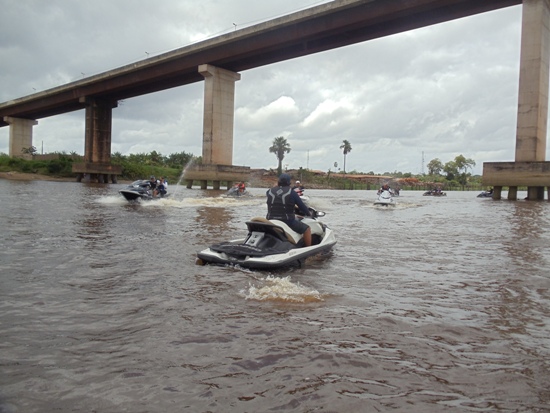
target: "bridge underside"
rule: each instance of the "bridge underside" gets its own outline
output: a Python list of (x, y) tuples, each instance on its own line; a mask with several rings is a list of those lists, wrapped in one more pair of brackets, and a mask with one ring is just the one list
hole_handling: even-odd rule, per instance
[(247, 180), (250, 172), (250, 168), (243, 166), (221, 165), (211, 165), (196, 165), (189, 168), (185, 171), (184, 177), (187, 187), (191, 188), (194, 182), (197, 181), (200, 183), (201, 189), (207, 189), (209, 180), (210, 182), (211, 180), (213, 189), (220, 189), (222, 182), (225, 182), (227, 189), (230, 189), (233, 183)]
[(550, 194), (550, 162), (486, 162), (483, 166), (483, 185), (494, 186), (493, 199), (501, 199), (501, 194), (503, 187), (508, 187), (508, 200), (517, 200), (517, 195), (518, 187), (527, 187), (527, 200), (544, 200), (544, 190), (546, 187)]

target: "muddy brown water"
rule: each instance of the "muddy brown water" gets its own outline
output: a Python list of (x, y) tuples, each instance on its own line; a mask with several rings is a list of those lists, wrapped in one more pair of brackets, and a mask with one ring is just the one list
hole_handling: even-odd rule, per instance
[(423, 197), (421, 192), (403, 191), (395, 208), (374, 207), (375, 191), (306, 190), (316, 208), (327, 212), (323, 221), (335, 230), (338, 243), (330, 255), (308, 260), (306, 268), (269, 272), (226, 267), (195, 265), (195, 252), (217, 241), (244, 236), (246, 219), (265, 215), (265, 189), (250, 189), (254, 197), (236, 200), (222, 197), (223, 193), (171, 186), (169, 200), (131, 205), (116, 192), (124, 185), (112, 185), (0, 180), (0, 272), (0, 412), (280, 412), (548, 412), (550, 408), (550, 202), (479, 200), (474, 192), (450, 192), (442, 198)]

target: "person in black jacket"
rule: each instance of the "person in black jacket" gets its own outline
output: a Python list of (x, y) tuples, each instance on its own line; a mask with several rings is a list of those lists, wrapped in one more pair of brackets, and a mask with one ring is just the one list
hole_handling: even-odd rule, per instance
[(290, 186), (290, 175), (282, 173), (278, 180), (278, 185), (272, 188), (266, 192), (268, 211), (266, 219), (274, 219), (282, 221), (288, 225), (291, 229), (300, 234), (302, 234), (305, 246), (311, 246), (311, 228), (296, 218), (295, 211), (295, 206), (298, 206), (300, 212), (305, 216), (311, 216), (310, 212), (298, 195)]

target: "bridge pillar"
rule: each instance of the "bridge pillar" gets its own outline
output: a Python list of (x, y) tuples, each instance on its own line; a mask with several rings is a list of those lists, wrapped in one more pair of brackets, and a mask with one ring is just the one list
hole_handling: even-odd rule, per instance
[(528, 186), (528, 200), (539, 200), (544, 199), (544, 187), (550, 187), (550, 162), (545, 162), (549, 91), (550, 37), (550, 0), (523, 0), (521, 50), (515, 157), (515, 162), (484, 163), (483, 180), (484, 185), (505, 186), (509, 187), (508, 199), (516, 199), (518, 186)]
[(198, 72), (205, 77), (204, 95), (203, 145), (202, 154), (203, 163), (199, 165), (194, 165), (186, 169), (184, 176), (187, 182), (187, 187), (191, 188), (194, 180), (200, 182), (201, 189), (207, 189), (208, 181), (211, 181), (214, 189), (219, 189), (222, 182), (226, 182), (229, 187), (231, 181), (246, 181), (250, 171), (250, 167), (232, 166), (233, 144), (234, 109), (235, 82), (240, 80), (240, 74), (210, 65), (204, 64), (199, 66)]
[(29, 148), (32, 146), (33, 126), (39, 123), (35, 120), (6, 116), (2, 119), (10, 125), (9, 134), (9, 156), (12, 157), (31, 159), (33, 155), (29, 154), (25, 154), (21, 151), (25, 148)]
[[(515, 158), (516, 162), (545, 161), (547, 132), (550, 48), (550, 4), (548, 0), (523, 0), (520, 76), (519, 83), (518, 110)], [(527, 199), (531, 200), (544, 199), (544, 187), (529, 186)]]
[(204, 164), (225, 165), (232, 165), (233, 143), (235, 82), (240, 80), (240, 74), (206, 64), (202, 64), (198, 69), (199, 73), (205, 77), (204, 98), (203, 139), (202, 157)]
[(528, 161), (545, 161), (547, 124), (548, 106), (549, 77), (550, 29), (548, 25), (550, 21), (550, 4), (548, 0), (523, 0), (522, 30), (519, 87), (515, 159), (519, 162)]
[(84, 159), (84, 163), (77, 164), (73, 164), (73, 172), (78, 173), (77, 181), (96, 181), (100, 183), (106, 183), (110, 180), (115, 184), (117, 180), (117, 175), (121, 174), (122, 170), (121, 166), (115, 166), (111, 165), (111, 139), (112, 117), (112, 109), (118, 106), (115, 102), (94, 98), (85, 97), (80, 99), (82, 103), (86, 104), (85, 148)]

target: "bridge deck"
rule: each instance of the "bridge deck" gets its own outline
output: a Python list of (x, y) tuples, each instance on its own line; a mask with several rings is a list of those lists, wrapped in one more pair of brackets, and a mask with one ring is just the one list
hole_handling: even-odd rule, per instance
[(198, 66), (206, 63), (236, 72), (340, 47), (500, 8), (522, 4), (521, 0), (392, 0), (338, 0), (220, 36), (61, 86), (0, 104), (0, 126), (8, 126), (3, 117), (8, 116), (35, 120), (85, 108), (85, 97), (101, 98), (116, 101), (201, 81), (203, 77), (197, 71)]

